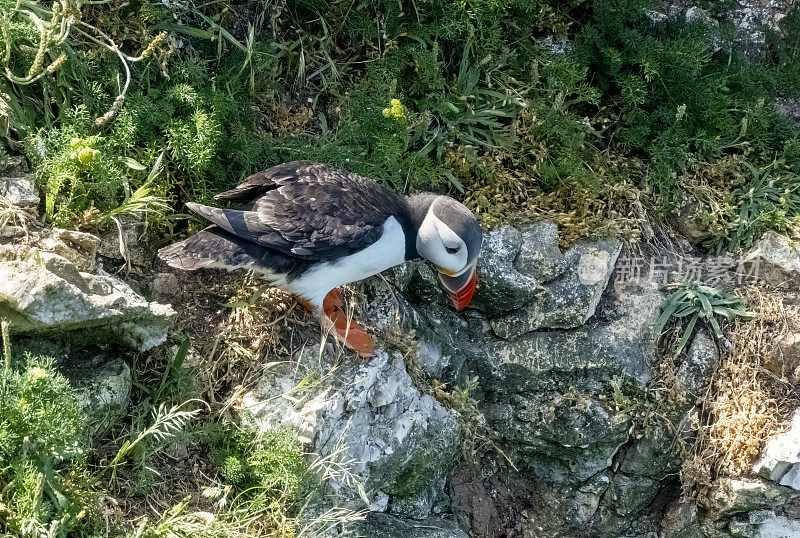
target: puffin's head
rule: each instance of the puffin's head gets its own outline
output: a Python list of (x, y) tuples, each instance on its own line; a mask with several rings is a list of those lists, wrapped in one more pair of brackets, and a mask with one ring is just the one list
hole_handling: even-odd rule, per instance
[(446, 196), (437, 196), (430, 206), (419, 228), (416, 243), (417, 253), (437, 265), (441, 283), (451, 299), (456, 309), (460, 311), (469, 304), (476, 288), (477, 276), (476, 265), (482, 242), (482, 232), (478, 223), (471, 211), (455, 200)]

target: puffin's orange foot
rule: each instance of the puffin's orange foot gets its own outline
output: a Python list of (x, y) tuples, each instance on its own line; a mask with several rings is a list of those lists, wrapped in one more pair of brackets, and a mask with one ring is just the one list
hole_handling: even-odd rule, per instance
[(375, 343), (373, 338), (367, 331), (365, 327), (353, 319), (348, 317), (344, 311), (342, 297), (338, 289), (334, 289), (327, 294), (323, 302), (323, 309), (324, 313), (333, 324), (333, 328), (346, 346), (356, 352), (360, 357), (372, 357), (375, 353)]

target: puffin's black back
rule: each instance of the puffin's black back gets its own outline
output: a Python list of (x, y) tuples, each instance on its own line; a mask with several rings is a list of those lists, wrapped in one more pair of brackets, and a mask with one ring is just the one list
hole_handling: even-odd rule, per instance
[(235, 267), (254, 263), (277, 272), (295, 275), (302, 273), (313, 263), (334, 261), (364, 249), (379, 239), (383, 231), (383, 223), (394, 215), (406, 229), (411, 226), (405, 199), (356, 174), (307, 161), (296, 161), (276, 166), (251, 176), (236, 188), (217, 195), (217, 199), (235, 201), (245, 205), (245, 209), (224, 209), (188, 203), (188, 207), (215, 224), (190, 238), (160, 250), (158, 255), (171, 266), (188, 270), (223, 266)]

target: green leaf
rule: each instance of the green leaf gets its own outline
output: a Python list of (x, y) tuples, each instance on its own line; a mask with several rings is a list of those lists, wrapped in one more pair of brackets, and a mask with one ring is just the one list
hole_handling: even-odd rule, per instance
[(121, 162), (130, 168), (137, 171), (141, 171), (146, 169), (146, 167), (134, 159), (130, 157), (120, 157), (120, 162)]

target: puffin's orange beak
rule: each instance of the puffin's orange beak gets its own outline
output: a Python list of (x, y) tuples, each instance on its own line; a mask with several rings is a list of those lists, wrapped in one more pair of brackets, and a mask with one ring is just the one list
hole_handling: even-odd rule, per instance
[(469, 268), (461, 273), (457, 276), (448, 276), (444, 270), (440, 269), (439, 276), (440, 281), (445, 290), (450, 297), (453, 304), (457, 311), (461, 311), (469, 305), (477, 287), (478, 279), (475, 261)]

